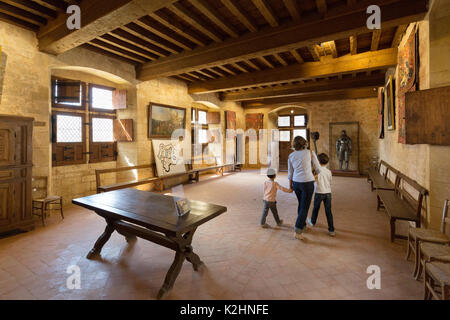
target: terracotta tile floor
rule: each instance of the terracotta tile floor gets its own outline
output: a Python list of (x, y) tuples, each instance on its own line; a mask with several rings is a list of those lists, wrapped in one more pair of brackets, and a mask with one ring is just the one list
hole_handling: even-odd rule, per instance
[[(412, 263), (404, 260), (406, 241), (398, 240), (393, 245), (389, 240), (389, 223), (385, 214), (376, 210), (376, 195), (370, 192), (366, 179), (343, 178), (335, 177), (333, 185), (333, 209), (337, 235), (334, 239), (328, 236), (325, 216), (322, 208), (317, 226), (306, 234), (307, 240), (303, 242), (294, 239), (292, 228), (296, 218), (296, 200), (293, 194), (279, 194), (278, 207), (281, 217), (292, 227), (261, 229), (258, 224), (262, 203), (261, 196), (264, 177), (257, 171), (245, 171), (220, 178), (209, 177), (197, 184), (184, 185), (186, 197), (227, 206), (228, 212), (199, 228), (194, 239), (193, 248), (207, 265), (199, 272), (194, 272), (190, 264), (186, 262), (168, 299), (422, 299), (422, 284), (412, 279)], [(174, 256), (172, 251), (140, 239), (133, 245), (128, 245), (122, 236), (115, 233), (103, 249), (102, 259), (91, 261), (84, 258), (104, 228), (104, 221), (92, 212), (73, 206), (66, 209), (66, 219), (62, 222), (56, 211), (52, 214), (47, 227), (11, 237), (0, 239), (0, 299), (152, 299), (156, 296)], [(368, 290), (366, 284), (368, 276), (366, 270), (369, 265), (378, 265), (381, 269), (381, 290)], [(81, 270), (81, 290), (69, 290), (66, 285), (67, 269), (71, 265), (78, 265)], [(278, 181), (287, 186), (287, 175), (279, 175)], [(269, 216), (268, 223), (274, 225), (273, 217)]]

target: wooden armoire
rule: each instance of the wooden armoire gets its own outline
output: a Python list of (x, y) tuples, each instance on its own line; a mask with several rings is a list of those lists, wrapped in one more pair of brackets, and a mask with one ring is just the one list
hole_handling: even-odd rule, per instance
[(33, 119), (15, 116), (0, 115), (0, 234), (18, 230), (31, 230), (34, 226), (32, 216), (32, 141)]

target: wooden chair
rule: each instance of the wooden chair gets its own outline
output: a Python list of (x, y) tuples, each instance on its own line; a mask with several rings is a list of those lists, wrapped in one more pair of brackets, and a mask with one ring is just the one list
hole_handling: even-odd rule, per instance
[(33, 215), (41, 216), (43, 226), (45, 226), (45, 219), (49, 210), (49, 206), (54, 205), (59, 205), (59, 208), (62, 219), (64, 219), (62, 197), (58, 196), (48, 195), (48, 177), (33, 177), (32, 180), (33, 191), (32, 210)]
[(450, 240), (449, 236), (445, 234), (447, 224), (450, 223), (450, 218), (447, 217), (448, 214), (449, 200), (445, 200), (442, 218), (441, 227), (440, 231), (421, 228), (409, 228), (408, 238), (406, 260), (408, 260), (412, 251), (415, 255), (415, 265), (413, 274), (416, 280), (420, 277), (422, 267), (422, 263), (421, 259), (425, 258), (425, 260), (436, 255), (441, 255), (442, 250), (447, 250), (436, 246), (423, 246), (422, 255), (420, 252), (420, 244), (424, 242), (429, 243), (443, 245), (450, 244)]
[(429, 262), (425, 262), (425, 269), (424, 292), (424, 300), (430, 300), (434, 298), (438, 300), (450, 300), (450, 256), (440, 257), (437, 261)]

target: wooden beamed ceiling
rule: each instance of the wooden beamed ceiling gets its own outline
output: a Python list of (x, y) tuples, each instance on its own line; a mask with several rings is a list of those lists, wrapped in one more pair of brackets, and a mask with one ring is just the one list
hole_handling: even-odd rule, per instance
[[(299, 97), (318, 100), (317, 92), (328, 92), (327, 97), (334, 93), (338, 97), (351, 96), (341, 91), (353, 88), (359, 97), (365, 92), (364, 88), (382, 85), (382, 78), (386, 69), (395, 64), (396, 49), (409, 23), (421, 20), (427, 12), (428, 0), (151, 0), (0, 0), (0, 19), (36, 31), (41, 51), (58, 54), (79, 46), (116, 58), (136, 66), (138, 79), (143, 81), (164, 77), (173, 77), (188, 83), (190, 93), (220, 92), (223, 99), (227, 100), (260, 102), (278, 98)], [(82, 11), (82, 26), (80, 30), (71, 31), (66, 28), (66, 7), (71, 4), (79, 4)], [(378, 4), (382, 10), (382, 30), (370, 30), (366, 28), (367, 6)]]

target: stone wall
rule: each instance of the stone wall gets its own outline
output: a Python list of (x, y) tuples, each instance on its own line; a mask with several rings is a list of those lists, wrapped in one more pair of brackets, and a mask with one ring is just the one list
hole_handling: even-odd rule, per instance
[[(33, 137), (33, 175), (49, 177), (49, 192), (64, 196), (64, 203), (69, 203), (72, 198), (89, 194), (95, 192), (95, 169), (115, 167), (116, 162), (91, 164), (51, 168), (51, 149), (49, 123), (51, 108), (50, 100), (51, 90), (51, 74), (75, 78), (80, 77), (84, 80), (117, 87), (124, 86), (133, 88), (135, 84), (135, 71), (133, 66), (112, 58), (107, 57), (79, 47), (57, 57), (39, 52), (35, 33), (0, 21), (0, 43), (2, 47), (0, 77), (0, 114), (12, 114), (33, 117), (35, 121)], [(129, 97), (132, 106), (136, 104), (132, 91)], [(69, 70), (60, 70), (65, 68)]]
[[(385, 140), (380, 140), (379, 147), (380, 157), (425, 187), (430, 191), (430, 195), (427, 199), (424, 220), (425, 224), (434, 229), (439, 229), (441, 219), (443, 202), (450, 197), (450, 147), (446, 146), (414, 145), (405, 145), (397, 143), (398, 131), (387, 131)], [(430, 12), (424, 21), (419, 23), (420, 51), (420, 61), (419, 78), (420, 90), (450, 85), (450, 2), (445, 0), (433, 0), (430, 6)], [(414, 25), (410, 25), (400, 44), (401, 49), (411, 32)]]

